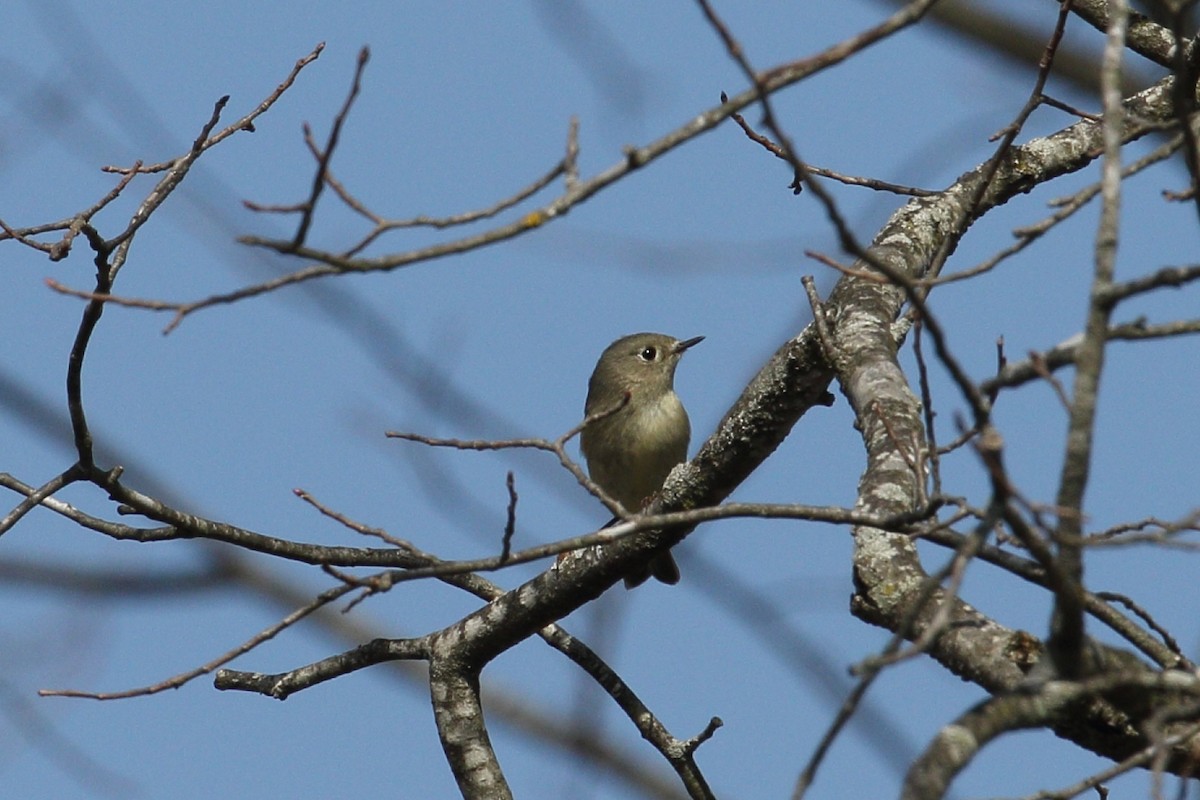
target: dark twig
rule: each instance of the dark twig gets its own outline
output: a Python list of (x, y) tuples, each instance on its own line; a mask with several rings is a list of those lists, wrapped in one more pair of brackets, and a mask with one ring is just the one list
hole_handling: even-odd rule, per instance
[(1069, 412), (1071, 407), (1070, 400), (1062, 383), (1054, 376), (1038, 353), (1031, 351), (1029, 355), (1030, 362), (1035, 372), (1052, 387), (1062, 407)]
[(1100, 301), (1113, 305), (1120, 301), (1164, 287), (1177, 288), (1200, 278), (1200, 264), (1184, 267), (1168, 267), (1160, 269), (1153, 273), (1123, 282), (1109, 284), (1101, 294)]
[[(876, 179), (847, 175), (808, 164), (807, 169), (810, 174), (828, 178), (846, 185), (859, 186), (906, 196), (931, 196), (937, 193), (929, 190), (905, 186)], [(788, 161), (788, 156), (782, 147), (754, 130), (740, 113), (732, 113), (731, 117), (749, 139), (760, 145), (781, 160)], [(796, 195), (801, 192), (802, 184), (794, 182), (791, 187)], [(720, 98), (722, 103), (728, 102), (728, 96), (722, 91)]]
[[(998, 336), (996, 342), (996, 374), (1001, 374), (1009, 362), (1005, 350), (1005, 340), (1003, 336)], [(994, 389), (986, 392), (990, 404), (995, 404), (998, 394), (998, 389)]]
[(1143, 767), (1163, 751), (1185, 742), (1200, 734), (1200, 724), (1194, 724), (1154, 742), (1115, 764), (1100, 771), (1070, 786), (1054, 791), (1039, 791), (1020, 800), (1070, 800), (1090, 790), (1096, 791), (1100, 800), (1107, 800), (1108, 790), (1102, 784), (1131, 771)]
[(71, 288), (52, 278), (45, 278), (46, 286), (58, 293), (68, 296), (101, 303), (126, 307), (160, 311), (173, 310), (178, 310), (180, 304), (167, 301), (127, 297), (91, 291), (87, 291)]
[[(1151, 543), (1169, 545), (1175, 537), (1184, 532), (1200, 532), (1200, 508), (1177, 521), (1166, 521), (1153, 517), (1112, 526), (1104, 530), (1087, 534), (1086, 543), (1089, 547)], [(1147, 532), (1147, 528), (1156, 529)]]
[(147, 221), (154, 212), (180, 184), (196, 161), (212, 144), (211, 136), (229, 99), (228, 94), (215, 101), (209, 120), (203, 125), (190, 150), (174, 162), (137, 208), (123, 231), (99, 248), (93, 243), (98, 256), (106, 258), (111, 251), (113, 255), (106, 279), (107, 286), (97, 292), (107, 293), (125, 261), (134, 236)]
[(502, 542), (502, 548), (500, 558), (501, 562), (507, 561), (511, 554), (512, 539), (515, 533), (516, 515), (516, 507), (518, 499), (518, 495), (515, 489), (514, 473), (510, 470), (507, 474), (506, 485), (509, 497), (509, 502), (507, 508), (507, 515)]
[(315, 508), (323, 515), (335, 520), (344, 526), (361, 534), (378, 538), (397, 548), (413, 554), (418, 551), (411, 543), (393, 536), (382, 529), (367, 526), (353, 520), (321, 503), (308, 492), (302, 489), (294, 489), (293, 493), (302, 500)]
[(210, 673), (274, 637), (320, 608), (338, 599), (354, 588), (348, 584), (342, 584), (322, 592), (312, 601), (291, 613), (278, 622), (266, 628), (237, 647), (196, 668), (151, 685), (117, 692), (99, 693), (74, 690), (39, 690), (39, 695), (107, 700), (120, 699), (154, 694), (170, 689), (176, 689), (196, 678)]
[(341, 131), (355, 100), (360, 92), (362, 75), (369, 60), (369, 48), (364, 46), (359, 52), (354, 75), (351, 87), (341, 109), (335, 118), (325, 145), (321, 151), (309, 198), (304, 204), (302, 216), (292, 243), (292, 250), (297, 249), (305, 243), (318, 200), (325, 186), (328, 166), (340, 138)]
[[(1083, 338), (1077, 335), (1037, 355), (1037, 366), (1034, 358), (1006, 364), (995, 377), (985, 380), (981, 388), (991, 396), (1003, 388), (1013, 388), (1040, 378), (1043, 370), (1054, 371), (1075, 363)], [(1180, 321), (1158, 325), (1149, 325), (1142, 322), (1126, 323), (1110, 327), (1107, 333), (1107, 340), (1138, 340), (1176, 337), (1181, 335), (1200, 333), (1200, 319)]]
[(1065, 102), (1044, 93), (1039, 96), (1039, 103), (1065, 112), (1080, 119), (1099, 122), (1100, 115), (1084, 111), (1073, 106)]
[[(89, 225), (92, 218), (101, 210), (118, 197), (138, 173), (131, 171), (121, 177), (117, 184), (104, 196), (90, 207), (80, 212), (71, 218), (57, 222), (19, 230), (15, 230), (0, 220), (0, 227), (5, 233), (0, 239), (13, 238), (28, 246), (48, 254), (51, 261), (59, 261), (67, 257), (75, 238), (85, 225)], [(63, 237), (55, 243), (43, 243), (31, 238), (35, 235), (56, 230), (65, 230)], [(135, 169), (142, 163), (136, 162)]]
[(922, 325), (920, 316), (915, 314), (913, 346), (918, 370), (918, 379), (926, 432), (926, 442), (922, 461), (929, 460), (929, 476), (932, 494), (941, 495), (942, 488), (939, 457), (935, 424), (936, 412), (933, 405), (932, 394), (927, 367), (922, 346)]
[[(467, 224), (492, 217), (523, 202), (552, 183), (558, 176), (565, 175), (568, 191), (578, 184), (578, 120), (572, 117), (569, 127), (566, 154), (546, 173), (513, 194), (484, 208), (445, 217), (432, 217), (423, 215), (406, 219), (387, 219), (371, 210), (355, 196), (327, 168), (326, 182), (347, 206), (373, 224), (372, 230), (356, 244), (341, 253), (344, 257), (356, 256), (387, 231), (417, 227), (440, 229)], [(268, 212), (291, 213), (304, 211), (305, 203), (286, 205), (265, 205), (244, 201), (244, 205), (252, 210)], [(304, 140), (311, 154), (319, 161), (322, 151), (315, 141), (307, 123), (304, 127)]]
[[(254, 132), (254, 121), (272, 107), (293, 84), (302, 70), (319, 57), (325, 46), (325, 42), (320, 42), (311, 51), (296, 62), (291, 71), (272, 93), (250, 112), (207, 140), (204, 145), (204, 150), (209, 148), (240, 131)], [(172, 159), (167, 161), (145, 166), (138, 162), (132, 167), (104, 166), (101, 171), (125, 175), (130, 174), (147, 174), (164, 171), (174, 167), (179, 159)]]
[(631, 396), (626, 392), (613, 407), (600, 410), (589, 415), (577, 425), (555, 440), (532, 438), (504, 440), (472, 440), (442, 439), (409, 432), (387, 431), (385, 437), (412, 441), (431, 446), (470, 450), (533, 449), (547, 451), (556, 455), (561, 465), (591, 494), (601, 500), (609, 511), (621, 518), (628, 518), (629, 512), (600, 488), (566, 452), (565, 445), (586, 427), (619, 411), (627, 405)]
[(804, 255), (834, 269), (843, 275), (862, 280), (883, 284), (890, 282), (888, 276), (863, 269), (857, 269), (843, 265), (832, 258), (820, 252), (806, 249)]
[(1179, 644), (1167, 629), (1161, 625), (1141, 606), (1131, 598), (1126, 595), (1114, 592), (1099, 591), (1095, 593), (1096, 597), (1109, 602), (1116, 602), (1127, 608), (1162, 638), (1164, 644), (1181, 658), (1185, 658), (1182, 649)]
[(824, 309), (812, 277), (805, 275), (801, 280), (810, 304), (814, 319), (814, 323), (826, 360), (831, 364), (836, 364), (838, 360), (836, 348)]

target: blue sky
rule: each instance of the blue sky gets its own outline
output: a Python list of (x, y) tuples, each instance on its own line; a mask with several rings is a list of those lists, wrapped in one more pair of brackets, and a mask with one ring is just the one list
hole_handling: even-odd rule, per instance
[[(559, 435), (580, 420), (589, 372), (608, 341), (639, 329), (708, 338), (684, 358), (676, 382), (693, 420), (693, 452), (767, 356), (809, 320), (801, 275), (827, 291), (837, 276), (802, 254), (807, 248), (838, 256), (836, 236), (811, 195), (792, 196), (783, 166), (728, 123), (650, 165), (544, 228), (504, 245), (388, 273), (326, 280), (198, 313), (164, 337), (168, 316), (112, 307), (105, 314), (89, 351), (84, 392), (102, 462), (126, 465), (128, 481), (197, 513), (303, 542), (362, 543), (293, 497), (298, 486), (345, 513), (448, 558), (494, 554), (505, 522), (505, 472), (515, 471), (519, 498), (517, 544), (530, 545), (593, 530), (606, 515), (547, 454), (436, 452), (382, 437), (389, 428), (465, 438)], [(166, 159), (185, 151), (221, 95), (230, 94), (226, 122), (249, 111), (320, 41), (326, 50), (256, 127), (211, 150), (136, 239), (117, 294), (188, 301), (277, 275), (301, 264), (236, 244), (237, 235), (290, 236), (294, 220), (247, 211), (240, 202), (293, 203), (306, 196), (314, 168), (300, 136), (307, 120), (322, 141), (348, 87), (359, 47), (370, 45), (371, 63), (331, 168), (365, 203), (388, 217), (453, 214), (488, 205), (534, 180), (561, 157), (571, 116), (580, 118), (580, 171), (586, 178), (746, 86), (692, 3), (496, 3), (108, 4), (103, 11), (65, 1), (9, 4), (0, 14), (0, 218), (17, 227), (62, 218), (91, 204), (114, 184), (99, 166)], [(215, 690), (207, 677), (154, 697), (112, 702), (36, 698), (39, 687), (115, 691), (156, 682), (218, 656), (294, 608), (265, 582), (228, 590), (99, 596), (32, 585), (14, 576), (0, 587), (7, 614), (0, 626), (0, 775), (11, 797), (454, 796), (422, 684), (378, 667), (278, 701)], [(699, 529), (678, 551), (684, 583), (611, 593), (565, 622), (610, 661), (679, 737), (696, 734), (714, 714), (727, 724), (701, 751), (700, 764), (722, 797), (785, 796), (848, 687), (846, 668), (878, 650), (887, 636), (848, 616), (850, 539), (844, 530), (792, 522), (727, 521)], [(780, 94), (776, 108), (802, 156), (820, 167), (937, 189), (983, 160), (1032, 87), (1033, 72), (925, 24)], [(1089, 509), (1093, 528), (1147, 516), (1175, 518), (1195, 507), (1197, 442), (1195, 340), (1111, 347)], [(0, 412), (0, 469), (37, 485), (70, 464), (63, 375), (82, 304), (46, 289), (44, 278), (88, 289), (94, 271), (83, 247), (61, 263), (4, 242), (0, 330), (6, 408)], [(989, 376), (999, 335), (1013, 358), (1054, 345), (1081, 327), (1096, 217), (1091, 207), (988, 277), (936, 290), (930, 302), (971, 376)], [(984, 692), (919, 659), (888, 672), (871, 694), (873, 718), (837, 742), (810, 796), (835, 798), (895, 793), (900, 764)], [(850, 504), (864, 456), (842, 397), (831, 409), (816, 409), (734, 497), (741, 500)], [(549, 648), (527, 641), (486, 671), (485, 702), (522, 701), (560, 719), (589, 718), (656, 775), (670, 775), (601, 694)], [(192, 574), (211, 561), (202, 543), (116, 544), (38, 511), (3, 538), (0, 559), (140, 574)], [(867, 1), (825, 6), (772, 2), (720, 9), (758, 67), (813, 53), (881, 19), (891, 6)], [(1119, 277), (1196, 260), (1195, 209), (1163, 203), (1158, 191), (1186, 185), (1181, 165), (1172, 163), (1128, 183)], [(1103, 762), (1045, 733), (1005, 737), (955, 784), (959, 796), (1020, 794), (1069, 783)], [(1147, 549), (1097, 552), (1087, 564), (1094, 588), (1135, 593), (1195, 653), (1197, 634), (1192, 564)], [(996, 412), (1014, 479), (1032, 500), (1052, 502), (1066, 418), (1041, 384), (1002, 398)], [(508, 726), (495, 712), (491, 732), (516, 795), (619, 798), (633, 789)], [(409, 636), (452, 621), (475, 606), (448, 588), (413, 583), (356, 607), (349, 620), (376, 635)], [(973, 228), (949, 264), (963, 270), (1011, 241), (1010, 230), (1048, 214), (1045, 202), (1096, 179), (1095, 169), (1014, 201)], [(1044, 632), (1049, 598), (982, 564), (968, 573), (966, 599), (1006, 624)], [(242, 669), (278, 672), (353, 646), (355, 633), (309, 622), (235, 662)], [(847, 218), (864, 241), (901, 203), (894, 196), (830, 185)], [(311, 241), (335, 250), (361, 238), (365, 224), (325, 194)], [(770, 599), (779, 613), (749, 633), (735, 612), (726, 573)], [(1194, 291), (1143, 298), (1118, 315), (1164, 321), (1195, 314)], [(331, 581), (310, 568), (250, 559), (276, 581), (319, 593)], [(984, 483), (968, 452), (948, 459), (949, 491), (978, 497)], [(152, 183), (143, 178), (97, 220), (108, 236), (118, 231)], [(396, 252), (447, 239), (448, 233), (415, 229), (382, 238), (371, 253)], [(1001, 6), (1048, 35), (1058, 4), (1028, 0)], [(961, 402), (935, 370), (943, 440)], [(111, 517), (105, 497), (73, 486), (62, 499)], [(1040, 109), (1024, 138), (1068, 125), (1064, 113)], [(1073, 19), (1067, 41), (1094, 52), (1101, 36)], [(1092, 110), (1094, 99), (1052, 79), (1050, 93)], [(18, 386), (51, 431), (13, 411)], [(535, 573), (528, 567), (494, 577), (508, 587)], [(795, 642), (806, 662), (782, 653)]]

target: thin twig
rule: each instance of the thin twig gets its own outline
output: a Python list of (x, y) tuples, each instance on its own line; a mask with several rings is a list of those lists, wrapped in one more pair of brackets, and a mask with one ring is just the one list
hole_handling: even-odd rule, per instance
[(1162, 638), (1164, 644), (1183, 659), (1183, 652), (1178, 642), (1166, 628), (1161, 625), (1152, 617), (1150, 613), (1132, 599), (1126, 595), (1114, 592), (1099, 591), (1094, 594), (1102, 600), (1119, 603), (1127, 608)]
[(362, 77), (370, 55), (369, 48), (365, 46), (359, 50), (354, 76), (351, 87), (341, 109), (335, 118), (325, 145), (320, 154), (316, 172), (313, 179), (310, 196), (304, 206), (301, 219), (292, 242), (292, 249), (297, 248), (304, 244), (315, 212), (317, 202), (325, 186), (325, 177), (328, 165), (339, 142), (342, 128), (360, 91)]
[(1062, 383), (1052, 373), (1047, 366), (1043, 358), (1037, 353), (1032, 350), (1029, 354), (1029, 358), (1035, 372), (1052, 387), (1062, 407), (1069, 413), (1071, 406), (1070, 400)]
[[(936, 195), (934, 191), (895, 184), (877, 179), (846, 175), (810, 164), (806, 167), (810, 174), (828, 178), (846, 185), (859, 186), (906, 196), (922, 197)], [(781, 160), (788, 161), (788, 156), (782, 147), (754, 130), (740, 113), (734, 113), (730, 116), (747, 137)], [(796, 195), (801, 192), (802, 184), (794, 182), (791, 187)], [(722, 104), (728, 102), (728, 97), (723, 91), (720, 96)]]
[[(309, 53), (297, 60), (290, 72), (280, 84), (250, 112), (210, 138), (204, 145), (205, 150), (240, 131), (254, 131), (254, 121), (272, 107), (293, 84), (303, 69), (318, 58), (325, 47), (325, 42), (320, 42)], [(178, 159), (171, 160), (144, 166), (140, 161), (131, 167), (103, 166), (101, 171), (125, 175), (132, 174), (148, 174), (168, 170), (175, 166)]]
[(922, 345), (922, 325), (920, 316), (915, 314), (913, 346), (918, 372), (918, 381), (926, 431), (925, 456), (929, 463), (929, 479), (933, 495), (940, 495), (942, 491), (940, 464), (935, 423), (937, 414), (933, 406), (932, 391)]
[(516, 509), (518, 497), (515, 487), (514, 474), (511, 470), (507, 472), (506, 485), (509, 497), (509, 501), (507, 506), (506, 523), (502, 540), (502, 547), (500, 558), (502, 562), (507, 560), (511, 554), (512, 539), (515, 533), (516, 517)]
[(317, 610), (343, 596), (354, 588), (345, 583), (324, 591), (309, 603), (297, 609), (278, 622), (264, 629), (237, 647), (198, 667), (157, 683), (124, 691), (99, 693), (76, 690), (57, 690), (47, 689), (39, 690), (38, 695), (46, 697), (67, 697), (106, 700), (120, 699), (155, 694), (170, 689), (176, 689), (196, 678), (210, 673), (269, 640)]
[(73, 466), (48, 481), (42, 486), (26, 494), (25, 498), (0, 521), (0, 536), (5, 533), (34, 508), (43, 503), (55, 493), (64, 487), (76, 481), (81, 480), (83, 476), (76, 467)]

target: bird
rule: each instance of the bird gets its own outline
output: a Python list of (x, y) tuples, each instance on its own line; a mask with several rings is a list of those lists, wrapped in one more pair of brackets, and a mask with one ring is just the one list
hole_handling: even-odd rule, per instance
[[(588, 422), (580, 435), (580, 445), (591, 479), (629, 512), (638, 513), (653, 498), (674, 466), (686, 460), (691, 430), (687, 413), (674, 388), (675, 370), (683, 354), (706, 337), (699, 336), (681, 341), (665, 334), (645, 332), (624, 336), (611, 343), (602, 353), (589, 380), (584, 416), (612, 412)], [(669, 550), (638, 566), (623, 578), (627, 589), (635, 588), (652, 576), (669, 586), (678, 583), (681, 574)]]

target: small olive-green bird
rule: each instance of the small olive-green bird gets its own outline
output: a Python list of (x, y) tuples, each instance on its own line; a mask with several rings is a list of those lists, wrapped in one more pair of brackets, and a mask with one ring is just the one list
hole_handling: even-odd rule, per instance
[[(613, 409), (619, 409), (585, 426), (579, 442), (592, 480), (631, 513), (638, 513), (657, 492), (674, 466), (686, 460), (690, 436), (690, 421), (673, 385), (676, 368), (684, 352), (705, 338), (701, 336), (681, 341), (660, 333), (637, 333), (618, 339), (604, 350), (590, 378), (584, 415), (590, 415)], [(680, 578), (678, 567), (668, 551), (624, 576), (625, 588), (634, 588), (652, 576), (665, 584), (676, 584)], [(621, 405), (627, 393), (629, 401)]]

